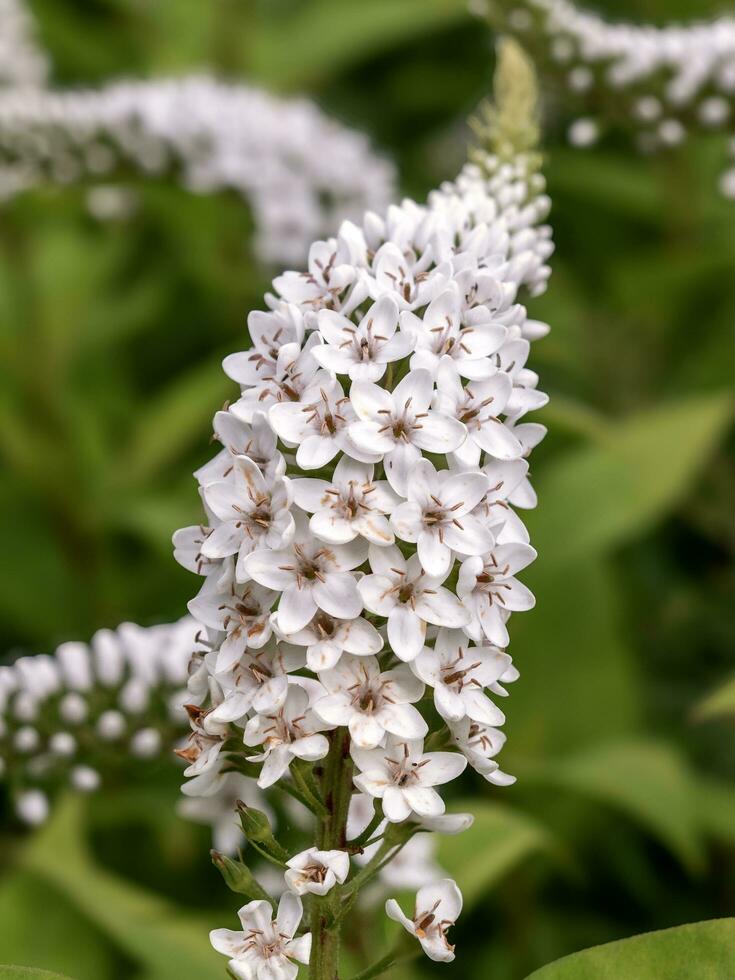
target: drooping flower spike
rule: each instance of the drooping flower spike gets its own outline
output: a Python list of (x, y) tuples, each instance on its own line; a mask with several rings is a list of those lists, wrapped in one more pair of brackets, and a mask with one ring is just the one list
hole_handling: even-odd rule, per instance
[[(454, 958), (447, 932), (462, 908), (456, 884), (440, 880), (425, 840), (429, 832), (458, 833), (471, 824), (471, 815), (446, 812), (452, 783), (469, 764), (496, 787), (512, 782), (495, 761), (504, 741), (499, 701), (519, 675), (507, 650), (511, 614), (532, 607), (533, 597), (515, 576), (536, 557), (517, 509), (534, 505), (527, 457), (545, 430), (526, 416), (547, 401), (528, 362), (532, 342), (545, 335), (547, 326), (528, 317), (524, 301), (544, 290), (552, 248), (538, 157), (519, 136), (524, 110), (506, 104), (496, 120), (485, 114), (502, 153), (478, 152), (454, 182), (444, 184), (423, 206), (410, 201), (341, 225), (334, 237), (311, 246), (307, 271), (277, 276), (263, 310), (249, 316), (253, 347), (225, 358), (225, 371), (240, 385), (240, 396), (214, 418), (213, 429), (222, 449), (195, 473), (205, 510), (203, 525), (178, 532), (174, 542), (178, 560), (204, 580), (189, 610), (201, 623), (209, 650), (190, 681), (191, 761), (184, 793), (212, 801), (232, 773), (244, 774), (264, 790), (294, 798), (312, 814), (315, 833), (308, 848), (288, 848), (274, 838), (268, 818), (249, 807), (237, 809), (253, 848), (283, 869), (281, 887), (304, 897), (312, 910), (312, 978), (330, 980), (337, 972), (335, 936), (363, 884), (386, 875), (393, 857), (416, 854), (419, 893), (413, 920), (389, 903), (388, 909), (437, 961)], [(243, 933), (212, 936), (235, 976), (265, 976), (268, 956), (278, 976), (293, 976), (292, 931), (274, 935), (260, 885), (236, 862), (238, 889), (257, 900), (243, 910)], [(528, 65), (516, 49), (506, 49), (500, 62), (529, 80)]]
[[(566, 101), (574, 104), (577, 117), (568, 128), (569, 143), (582, 149), (594, 145), (607, 128), (617, 127), (632, 131), (640, 148), (645, 152), (673, 147), (685, 141), (690, 131), (735, 133), (735, 18), (724, 15), (687, 24), (652, 25), (608, 20), (568, 0), (502, 0), (491, 5), (483, 0), (472, 0), (471, 9), (489, 17), (493, 27), (518, 38), (547, 73), (556, 78), (566, 89)], [(723, 173), (720, 184), (724, 196), (735, 197), (735, 166)], [(730, 141), (730, 154), (735, 160), (735, 142)]]
[(134, 191), (109, 182), (130, 166), (146, 174), (181, 173), (184, 186), (198, 194), (233, 189), (249, 203), (255, 223), (255, 252), (263, 262), (302, 262), (311, 241), (348, 217), (358, 217), (366, 207), (385, 208), (396, 186), (393, 164), (375, 154), (364, 135), (339, 124), (306, 99), (284, 100), (244, 84), (227, 84), (206, 76), (140, 81), (120, 81), (95, 89), (53, 90), (47, 86), (48, 58), (34, 42), (30, 13), (16, 0), (0, 0), (0, 200), (46, 182), (66, 184), (79, 180), (106, 181), (88, 193), (89, 211), (101, 219), (125, 217), (135, 206)]

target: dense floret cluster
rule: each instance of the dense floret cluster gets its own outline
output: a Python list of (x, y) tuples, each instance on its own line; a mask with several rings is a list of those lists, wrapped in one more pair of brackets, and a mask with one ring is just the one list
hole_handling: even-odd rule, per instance
[[(192, 727), (185, 794), (213, 798), (232, 770), (297, 797), (316, 815), (316, 846), (291, 856), (274, 844), (271, 856), (283, 863), (286, 892), (273, 925), (269, 902), (260, 896), (240, 910), (243, 932), (217, 931), (212, 938), (236, 977), (255, 978), (266, 954), (286, 978), (309, 959), (309, 933), (296, 938), (302, 895), (316, 896), (312, 919), (316, 958), (327, 955), (330, 912), (339, 895), (346, 902), (421, 830), (460, 831), (472, 817), (446, 814), (440, 788), (470, 765), (496, 786), (512, 782), (495, 761), (504, 741), (499, 700), (519, 675), (507, 650), (509, 616), (533, 606), (533, 595), (516, 577), (536, 556), (518, 511), (535, 505), (526, 459), (545, 431), (525, 417), (547, 401), (527, 363), (531, 344), (549, 329), (528, 316), (521, 297), (545, 288), (552, 246), (542, 179), (525, 155), (507, 163), (487, 154), (420, 205), (408, 200), (381, 216), (370, 211), (361, 224), (343, 222), (337, 237), (311, 245), (307, 272), (287, 272), (275, 279), (264, 310), (249, 314), (250, 349), (226, 357), (223, 369), (240, 387), (240, 397), (214, 417), (214, 433), (222, 448), (196, 475), (207, 519), (173, 537), (177, 559), (204, 580), (189, 609), (204, 631), (208, 651), (198, 656), (190, 683)], [(462, 906), (456, 885), (445, 880), (420, 889), (413, 920), (389, 902), (388, 913), (416, 935), (434, 960), (454, 958), (445, 933)], [(267, 850), (262, 825), (243, 807), (240, 815)], [(445, 906), (441, 919), (427, 906)]]
[(185, 703), (189, 661), (197, 643), (198, 625), (188, 617), (175, 624), (143, 628), (127, 622), (115, 630), (99, 630), (90, 643), (65, 642), (51, 655), (21, 656), (10, 666), (0, 667), (0, 781), (8, 787), (18, 818), (31, 826), (45, 822), (54, 795), (68, 786), (80, 792), (94, 792), (105, 778), (124, 769), (128, 760), (153, 758), (182, 740), (186, 727)]
[(97, 89), (54, 90), (48, 87), (49, 61), (34, 37), (34, 22), (28, 10), (17, 0), (0, 0), (0, 201), (47, 182), (64, 185), (83, 180), (99, 182), (88, 191), (88, 208), (99, 220), (126, 217), (136, 205), (131, 187), (109, 182), (128, 178), (131, 170), (150, 177), (173, 173), (192, 192), (235, 191), (248, 202), (253, 216), (255, 253), (266, 263), (301, 263), (311, 242), (347, 218), (360, 216), (366, 208), (384, 209), (393, 198), (396, 180), (394, 165), (374, 152), (365, 136), (328, 117), (306, 98), (285, 100), (244, 84), (226, 84), (206, 75), (146, 81), (122, 81)]
[[(691, 129), (731, 132), (735, 118), (735, 18), (724, 16), (687, 25), (658, 26), (608, 21), (596, 14), (578, 8), (568, 0), (503, 0), (490, 6), (483, 0), (475, 0), (471, 6), (481, 13), (489, 12), (494, 25), (517, 36), (547, 70), (556, 76), (565, 88), (565, 102), (576, 100), (579, 117), (569, 127), (569, 141), (580, 148), (593, 145), (608, 126), (619, 125), (633, 129), (642, 150), (671, 147), (682, 143)], [(720, 185), (724, 194), (735, 197), (735, 170), (725, 172)], [(729, 150), (735, 158), (735, 144)]]

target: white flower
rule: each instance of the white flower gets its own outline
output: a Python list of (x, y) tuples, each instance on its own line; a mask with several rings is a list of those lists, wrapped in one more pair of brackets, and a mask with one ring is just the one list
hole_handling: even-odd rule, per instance
[(503, 724), (504, 716), (483, 692), (486, 687), (497, 681), (511, 663), (511, 657), (494, 648), (469, 647), (467, 638), (461, 630), (440, 629), (433, 649), (426, 647), (410, 665), (415, 674), (423, 681), (434, 689), (434, 703), (439, 714), (447, 721), (457, 721), (467, 716), (476, 721), (491, 725)]
[(296, 462), (301, 469), (319, 469), (331, 461), (338, 452), (343, 452), (357, 459), (367, 462), (376, 462), (379, 458), (379, 453), (363, 450), (355, 445), (349, 433), (355, 418), (354, 411), (339, 382), (324, 373), (324, 378), (318, 377), (317, 381), (304, 391), (299, 402), (281, 402), (272, 406), (269, 415), (271, 424), (280, 437), (288, 446), (297, 447)]
[(400, 499), (385, 481), (373, 481), (373, 466), (343, 456), (337, 464), (331, 481), (305, 478), (291, 480), (291, 486), (296, 506), (312, 514), (309, 526), (316, 537), (333, 544), (346, 544), (359, 535), (376, 545), (393, 544), (394, 536), (385, 516), (398, 506)]
[(244, 731), (244, 745), (251, 746), (263, 745), (263, 752), (250, 760), (264, 763), (257, 784), (264, 789), (279, 780), (288, 769), (294, 757), (314, 761), (325, 757), (329, 748), (328, 740), (321, 732), (329, 729), (330, 725), (321, 720), (310, 707), (310, 699), (303, 687), (291, 683), (284, 703), (276, 710), (264, 715), (257, 715), (249, 720)]
[[(268, 713), (281, 707), (286, 699), (288, 688), (288, 673), (304, 665), (304, 657), (298, 649), (274, 642), (268, 646), (254, 651), (245, 651), (237, 662), (227, 664), (223, 671), (216, 671), (216, 678), (222, 689), (224, 700), (211, 714), (211, 720), (227, 722), (240, 720), (251, 710), (261, 713)], [(217, 661), (223, 656), (221, 649)]]
[(515, 543), (496, 546), (487, 557), (471, 557), (462, 562), (458, 577), (457, 592), (464, 605), (472, 614), (472, 620), (463, 629), (475, 642), (480, 642), (484, 636), (492, 643), (501, 647), (507, 646), (510, 640), (506, 624), (507, 617), (510, 612), (528, 610), (534, 606), (535, 600), (529, 589), (513, 576), (537, 558), (535, 550), (527, 544)]
[(306, 308), (318, 309), (327, 304), (337, 302), (339, 297), (355, 282), (355, 270), (349, 261), (348, 249), (333, 239), (328, 241), (316, 241), (310, 247), (308, 257), (308, 271), (301, 273), (288, 271), (274, 280), (274, 288), (287, 302), (297, 304)]
[(391, 517), (391, 524), (398, 537), (405, 541), (417, 543), (418, 556), (425, 571), (431, 576), (444, 577), (449, 573), (453, 560), (452, 551), (465, 555), (478, 555), (486, 552), (494, 545), (493, 537), (481, 521), (470, 513), (484, 497), (488, 488), (487, 476), (478, 472), (455, 473), (447, 470), (437, 472), (430, 461), (423, 459), (412, 470), (406, 493), (408, 499), (395, 509)]
[(410, 362), (411, 370), (426, 369), (435, 377), (441, 360), (445, 357), (449, 357), (463, 377), (475, 380), (488, 377), (496, 371), (489, 356), (501, 347), (506, 337), (506, 328), (500, 324), (493, 323), (487, 314), (483, 323), (483, 307), (477, 309), (470, 325), (463, 325), (460, 297), (458, 287), (454, 284), (430, 303), (421, 319), (408, 310), (400, 315), (401, 330), (415, 339), (415, 351)]
[(445, 288), (451, 274), (451, 266), (448, 262), (438, 265), (433, 265), (434, 256), (430, 246), (423, 249), (420, 259), (408, 245), (403, 251), (394, 240), (385, 242), (378, 248), (373, 261), (373, 277), (369, 283), (371, 295), (376, 297), (389, 292), (402, 310), (413, 310), (424, 306), (428, 303)]
[(342, 314), (332, 310), (322, 309), (318, 315), (318, 330), (325, 343), (313, 349), (313, 356), (321, 366), (337, 374), (348, 375), (353, 380), (378, 381), (384, 376), (387, 364), (404, 358), (412, 350), (413, 342), (410, 334), (396, 332), (398, 321), (398, 307), (392, 296), (385, 295), (375, 302), (357, 324)]
[(447, 575), (435, 577), (427, 575), (422, 568), (419, 557), (415, 554), (407, 561), (397, 547), (379, 548), (371, 547), (369, 551), (370, 564), (373, 574), (364, 576), (357, 585), (366, 608), (375, 614), (387, 617), (387, 635), (392, 650), (401, 660), (411, 661), (422, 651), (426, 635), (427, 623), (459, 628), (469, 622), (470, 615), (455, 594), (441, 586)]
[(235, 583), (231, 574), (223, 578), (211, 577), (206, 580), (197, 596), (188, 603), (189, 611), (199, 622), (213, 630), (226, 634), (221, 646), (217, 664), (217, 671), (224, 671), (241, 657), (245, 649), (262, 647), (270, 638), (272, 632), (270, 611), (277, 594), (253, 581)]
[(484, 776), (487, 781), (495, 785), (506, 786), (515, 782), (515, 778), (501, 771), (494, 757), (499, 753), (506, 741), (506, 736), (499, 729), (465, 718), (449, 723), (452, 739), (475, 771)]
[(172, 540), (174, 547), (174, 558), (183, 567), (197, 574), (208, 576), (222, 569), (222, 560), (209, 558), (202, 554), (202, 546), (214, 529), (203, 525), (197, 525), (178, 529), (174, 534)]
[(424, 686), (404, 665), (382, 673), (375, 657), (356, 657), (345, 654), (335, 667), (320, 674), (319, 678), (328, 694), (314, 702), (314, 711), (331, 726), (347, 726), (354, 743), (361, 748), (374, 748), (382, 743), (387, 733), (410, 739), (424, 737), (428, 730), (427, 724), (413, 704), (423, 696)]
[(354, 777), (355, 786), (361, 791), (382, 800), (384, 816), (391, 822), (400, 822), (408, 819), (412, 812), (419, 817), (434, 817), (444, 813), (445, 805), (434, 787), (455, 779), (465, 770), (467, 760), (457, 753), (439, 752), (423, 753), (423, 740), (387, 737), (385, 747), (368, 750), (353, 746), (352, 755), (360, 773)]
[(435, 407), (444, 414), (457, 419), (465, 425), (469, 437), (452, 455), (461, 468), (468, 469), (479, 467), (482, 450), (494, 458), (503, 460), (520, 459), (523, 454), (523, 447), (512, 430), (497, 417), (504, 412), (512, 391), (512, 384), (507, 374), (499, 372), (483, 380), (471, 382), (464, 386), (454, 362), (445, 357), (441, 359), (437, 373), (437, 391), (434, 401)]
[(252, 423), (257, 413), (265, 412), (275, 404), (281, 403), (298, 402), (302, 395), (314, 384), (329, 380), (329, 374), (321, 369), (312, 355), (312, 349), (318, 342), (318, 338), (313, 334), (306, 342), (303, 348), (297, 343), (286, 344), (279, 349), (274, 370), (253, 386), (245, 387), (239, 400), (229, 407), (232, 414), (247, 423)]
[(444, 879), (438, 882), (423, 887), (417, 892), (413, 919), (408, 919), (394, 899), (389, 899), (386, 903), (386, 914), (392, 919), (400, 923), (409, 933), (417, 938), (427, 956), (434, 961), (451, 962), (454, 958), (454, 947), (446, 939), (446, 932), (456, 921), (462, 909), (462, 895), (455, 882), (450, 879)]
[[(185, 777), (191, 777), (186, 786), (191, 795), (199, 795), (218, 773), (221, 761), (220, 753), (229, 735), (229, 726), (225, 723), (219, 722), (210, 718), (213, 708), (206, 710), (194, 705), (187, 705), (191, 731), (185, 748), (175, 750), (176, 754), (190, 764), (184, 771)], [(197, 780), (193, 777), (204, 777)]]
[(248, 332), (254, 346), (249, 350), (228, 355), (223, 362), (223, 368), (226, 374), (243, 386), (252, 387), (274, 376), (281, 349), (288, 345), (296, 345), (301, 346), (305, 331), (303, 313), (293, 304), (283, 303), (278, 310), (269, 312), (253, 311), (248, 315)]
[(322, 850), (312, 847), (295, 855), (286, 862), (288, 869), (284, 875), (287, 886), (291, 892), (300, 895), (309, 893), (322, 896), (327, 894), (337, 883), (343, 883), (349, 874), (350, 864), (349, 853), (339, 850)]
[(333, 617), (319, 610), (304, 628), (285, 637), (290, 643), (306, 647), (306, 664), (315, 674), (335, 666), (344, 652), (358, 656), (378, 655), (384, 645), (382, 637), (375, 627), (365, 619), (361, 617), (346, 620)]
[(269, 902), (264, 900), (252, 901), (241, 908), (238, 913), (243, 931), (220, 929), (210, 931), (210, 941), (215, 950), (229, 957), (228, 969), (240, 980), (295, 980), (299, 971), (297, 963), (309, 964), (312, 938), (311, 933), (305, 933), (296, 939), (296, 932), (302, 919), (303, 909), (300, 898), (289, 891), (281, 897), (276, 918), (272, 920), (272, 909)]
[(482, 471), (488, 478), (489, 488), (485, 496), (473, 513), (482, 520), (493, 534), (497, 543), (513, 541), (528, 543), (529, 537), (526, 527), (509, 504), (511, 496), (515, 501), (515, 495), (526, 480), (529, 465), (524, 459), (508, 461), (499, 461), (495, 460), (483, 467)]
[(209, 484), (203, 491), (205, 502), (221, 522), (202, 543), (201, 552), (206, 557), (214, 559), (237, 554), (236, 577), (240, 582), (248, 579), (244, 567), (245, 560), (250, 553), (262, 548), (275, 550), (288, 544), (294, 535), (294, 521), (289, 509), (291, 502), (290, 482), (282, 477), (275, 477), (271, 483), (267, 482), (256, 464), (246, 456), (233, 457), (233, 476), (226, 481)]
[(282, 592), (277, 613), (278, 630), (285, 635), (299, 631), (311, 620), (318, 608), (335, 617), (355, 618), (362, 612), (363, 604), (355, 578), (349, 572), (364, 562), (366, 549), (364, 542), (357, 540), (344, 545), (329, 546), (310, 535), (307, 527), (299, 526), (291, 545), (285, 549), (274, 551), (261, 550), (248, 556), (244, 563), (245, 571), (257, 582), (267, 587)]
[(265, 412), (257, 412), (253, 415), (252, 424), (243, 421), (231, 411), (220, 411), (215, 414), (213, 424), (214, 435), (224, 447), (219, 454), (194, 473), (201, 485), (205, 486), (211, 483), (225, 480), (233, 474), (234, 462), (232, 457), (245, 456), (254, 462), (270, 484), (274, 477), (284, 475), (286, 466), (283, 456), (277, 449), (277, 438), (269, 424)]
[(430, 409), (433, 392), (432, 374), (424, 370), (411, 370), (392, 393), (370, 382), (357, 381), (352, 384), (350, 392), (351, 403), (358, 420), (349, 426), (350, 436), (359, 449), (383, 458), (387, 478), (395, 491), (404, 497), (413, 469), (424, 451), (440, 454), (447, 454), (457, 449), (466, 438), (466, 428), (459, 422)]

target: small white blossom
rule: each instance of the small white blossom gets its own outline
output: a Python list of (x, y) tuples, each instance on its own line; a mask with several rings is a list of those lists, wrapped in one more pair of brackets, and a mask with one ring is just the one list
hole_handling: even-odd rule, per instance
[(523, 454), (523, 447), (511, 429), (499, 417), (504, 413), (512, 392), (512, 381), (506, 373), (499, 372), (488, 378), (463, 385), (456, 367), (450, 359), (442, 357), (437, 372), (437, 389), (434, 404), (443, 414), (456, 418), (466, 426), (468, 437), (453, 454), (453, 458), (460, 467), (468, 470), (479, 466), (482, 452), (487, 452), (492, 459), (509, 460), (519, 459)]
[(262, 745), (263, 753), (251, 757), (252, 761), (263, 762), (258, 784), (264, 790), (281, 778), (290, 766), (295, 757), (312, 761), (324, 758), (328, 752), (329, 744), (322, 732), (332, 727), (318, 716), (310, 706), (310, 697), (302, 687), (290, 684), (284, 703), (277, 709), (267, 714), (256, 715), (247, 722), (244, 733), (244, 744), (251, 747)]
[(347, 726), (355, 745), (361, 748), (373, 748), (383, 743), (387, 732), (408, 739), (423, 738), (428, 730), (426, 722), (414, 705), (422, 696), (424, 687), (420, 680), (411, 673), (407, 666), (402, 666), (382, 673), (375, 657), (355, 657), (345, 654), (335, 667), (321, 673), (319, 679), (328, 694), (314, 702), (314, 710), (324, 721), (333, 726)]
[(508, 655), (493, 647), (472, 647), (461, 630), (440, 629), (433, 649), (426, 646), (410, 666), (417, 676), (433, 689), (435, 706), (440, 715), (447, 721), (458, 721), (466, 716), (476, 721), (490, 725), (502, 724), (505, 716), (484, 693), (484, 689), (499, 679), (512, 661)]
[(288, 869), (285, 873), (286, 886), (295, 894), (302, 895), (309, 893), (322, 896), (327, 894), (337, 883), (344, 883), (349, 873), (350, 861), (348, 852), (337, 850), (320, 850), (316, 848), (310, 848), (295, 855), (286, 862)]
[(461, 423), (430, 408), (433, 394), (433, 382), (431, 374), (425, 370), (411, 370), (392, 392), (370, 382), (358, 381), (353, 383), (350, 393), (350, 401), (358, 420), (349, 425), (349, 433), (357, 448), (383, 459), (387, 478), (395, 491), (404, 497), (413, 471), (423, 451), (440, 454), (454, 452), (466, 438), (466, 429)]
[(515, 778), (501, 771), (494, 757), (499, 753), (506, 741), (506, 737), (500, 730), (465, 717), (459, 721), (449, 722), (452, 739), (475, 771), (484, 776), (487, 781), (495, 785), (506, 786), (515, 782)]
[(306, 526), (299, 526), (289, 548), (273, 551), (263, 550), (249, 554), (244, 563), (244, 569), (254, 580), (267, 588), (282, 592), (277, 615), (278, 629), (285, 635), (303, 629), (319, 608), (332, 616), (355, 618), (362, 612), (363, 604), (352, 570), (362, 564), (366, 556), (366, 545), (359, 540), (341, 545), (328, 545), (310, 535)]
[(444, 879), (438, 882), (422, 887), (417, 893), (413, 918), (409, 919), (394, 899), (389, 899), (386, 903), (386, 914), (392, 919), (400, 923), (409, 933), (417, 938), (427, 956), (434, 961), (443, 962), (451, 962), (454, 958), (454, 946), (450, 944), (445, 933), (456, 921), (462, 909), (462, 895), (455, 882), (450, 879)]
[(487, 528), (471, 512), (483, 499), (488, 489), (487, 477), (479, 472), (456, 473), (446, 470), (437, 472), (429, 460), (421, 460), (412, 471), (406, 494), (407, 500), (395, 509), (391, 517), (391, 525), (400, 540), (417, 543), (418, 556), (426, 573), (431, 576), (445, 578), (452, 567), (454, 552), (464, 555), (477, 555), (485, 553), (493, 546), (494, 540)]
[(294, 501), (298, 507), (312, 514), (309, 527), (316, 537), (332, 544), (345, 544), (355, 539), (358, 535), (379, 546), (393, 543), (394, 535), (385, 516), (398, 506), (401, 499), (385, 481), (373, 481), (373, 466), (343, 456), (337, 464), (331, 481), (305, 478), (291, 480), (291, 487)]
[(373, 625), (362, 617), (351, 619), (338, 619), (318, 610), (311, 621), (302, 629), (287, 636), (289, 643), (306, 647), (306, 664), (315, 674), (335, 666), (344, 652), (358, 656), (374, 656), (380, 652), (384, 644), (381, 635)]
[(308, 964), (310, 958), (312, 937), (308, 932), (296, 938), (296, 933), (303, 915), (303, 908), (300, 898), (291, 892), (287, 892), (281, 897), (276, 918), (272, 919), (272, 909), (270, 903), (264, 900), (252, 901), (241, 908), (238, 913), (243, 930), (216, 929), (210, 932), (210, 941), (215, 950), (229, 957), (228, 968), (240, 980), (295, 980), (299, 971), (297, 963)]
[(301, 470), (318, 469), (326, 465), (341, 451), (363, 462), (376, 462), (380, 457), (379, 453), (355, 444), (350, 431), (356, 417), (353, 408), (340, 383), (335, 379), (317, 377), (313, 384), (305, 390), (298, 402), (281, 402), (271, 407), (269, 417), (274, 429), (286, 445), (297, 448), (296, 461)]
[(413, 812), (418, 818), (439, 816), (445, 812), (444, 802), (434, 787), (456, 779), (465, 769), (467, 760), (457, 753), (439, 752), (424, 753), (422, 739), (404, 740), (392, 736), (387, 738), (385, 747), (369, 750), (353, 747), (352, 756), (360, 772), (353, 780), (360, 791), (382, 800), (384, 816), (391, 822), (405, 821)]
[(318, 315), (318, 330), (325, 344), (313, 348), (313, 355), (320, 365), (336, 374), (347, 375), (353, 380), (379, 381), (385, 373), (388, 364), (406, 357), (413, 347), (413, 339), (410, 333), (396, 332), (398, 323), (398, 310), (396, 300), (391, 296), (383, 296), (373, 304), (357, 324), (342, 314), (332, 310), (322, 309)]
[(506, 337), (507, 330), (502, 324), (494, 323), (481, 307), (474, 311), (469, 323), (463, 323), (460, 294), (454, 282), (451, 287), (437, 297), (430, 303), (421, 319), (409, 310), (401, 314), (401, 331), (413, 338), (415, 351), (410, 360), (411, 370), (426, 369), (436, 378), (439, 365), (445, 356), (452, 361), (461, 376), (475, 380), (488, 377), (495, 371), (489, 356), (499, 349)]
[(464, 605), (473, 614), (470, 622), (463, 629), (475, 642), (481, 642), (484, 636), (491, 643), (501, 647), (507, 646), (510, 640), (507, 628), (507, 616), (514, 611), (523, 611), (533, 608), (535, 600), (529, 589), (515, 578), (515, 574), (535, 560), (536, 551), (526, 543), (499, 544), (485, 557), (469, 557), (461, 563), (457, 585), (457, 593)]
[(366, 608), (376, 614), (386, 617), (388, 641), (394, 653), (403, 661), (411, 661), (421, 652), (426, 638), (427, 623), (452, 627), (463, 626), (469, 622), (470, 615), (456, 595), (441, 585), (447, 576), (430, 576), (425, 573), (418, 556), (414, 555), (407, 561), (397, 547), (370, 548), (369, 559), (373, 574), (364, 576), (357, 585)]
[(291, 504), (290, 482), (282, 477), (276, 477), (270, 482), (266, 481), (255, 462), (245, 456), (237, 456), (232, 459), (232, 474), (228, 481), (210, 483), (203, 490), (205, 502), (220, 522), (201, 544), (201, 552), (206, 558), (215, 559), (237, 554), (236, 577), (240, 582), (248, 579), (243, 564), (249, 554), (262, 548), (274, 550), (286, 546), (294, 536), (294, 521), (289, 509)]

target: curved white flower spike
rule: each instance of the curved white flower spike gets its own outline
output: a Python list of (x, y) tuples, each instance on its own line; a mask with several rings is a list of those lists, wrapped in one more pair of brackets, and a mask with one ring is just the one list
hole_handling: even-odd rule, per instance
[(438, 882), (422, 887), (417, 893), (413, 918), (408, 918), (394, 899), (390, 899), (385, 903), (386, 914), (392, 919), (400, 923), (409, 933), (417, 938), (427, 956), (436, 962), (450, 962), (455, 959), (454, 946), (449, 943), (446, 934), (448, 930), (456, 921), (462, 909), (462, 894), (453, 879), (444, 879)]
[(238, 913), (243, 930), (216, 929), (210, 932), (210, 941), (215, 950), (229, 957), (228, 966), (232, 974), (242, 980), (295, 980), (299, 971), (297, 963), (308, 964), (310, 958), (312, 937), (308, 932), (296, 938), (296, 932), (303, 916), (303, 908), (300, 898), (291, 892), (287, 892), (281, 897), (276, 918), (272, 919), (272, 908), (269, 902), (264, 900), (252, 901), (241, 908)]

